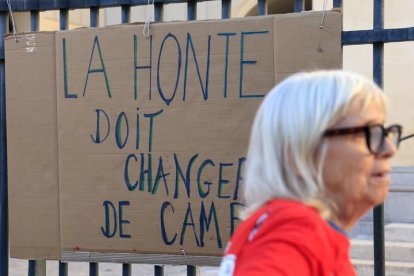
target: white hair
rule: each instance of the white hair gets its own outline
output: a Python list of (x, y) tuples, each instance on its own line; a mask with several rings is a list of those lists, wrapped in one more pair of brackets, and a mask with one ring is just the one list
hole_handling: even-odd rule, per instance
[(323, 196), (324, 186), (322, 175), (326, 145), (323, 141), (324, 132), (347, 115), (347, 110), (356, 103), (361, 110), (374, 101), (386, 111), (386, 99), (380, 88), (371, 81), (359, 75), (339, 70), (319, 71), (305, 73), (299, 73), (289, 77), (273, 88), (264, 99), (258, 110), (252, 127), (245, 174), (244, 195), (246, 207), (243, 216), (247, 216), (270, 200), (276, 198), (282, 198), (300, 201), (307, 203), (319, 202), (325, 207)]

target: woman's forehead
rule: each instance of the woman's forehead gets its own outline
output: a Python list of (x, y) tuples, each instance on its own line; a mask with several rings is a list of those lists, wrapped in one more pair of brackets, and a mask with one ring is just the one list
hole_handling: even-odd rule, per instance
[(385, 113), (384, 106), (378, 103), (372, 102), (363, 108), (359, 105), (351, 105), (348, 109), (346, 113), (334, 126), (335, 128), (342, 127), (347, 127), (368, 125), (375, 124), (384, 124), (385, 120)]

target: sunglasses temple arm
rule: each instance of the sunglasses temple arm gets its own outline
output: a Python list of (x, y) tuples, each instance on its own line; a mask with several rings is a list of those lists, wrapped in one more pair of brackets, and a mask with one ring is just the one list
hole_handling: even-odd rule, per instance
[(400, 142), (408, 139), (414, 137), (414, 134), (410, 134), (410, 135), (400, 138), (399, 142), (400, 140)]

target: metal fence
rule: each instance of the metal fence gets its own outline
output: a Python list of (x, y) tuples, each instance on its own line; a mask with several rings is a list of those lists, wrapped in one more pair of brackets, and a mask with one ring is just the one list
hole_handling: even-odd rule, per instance
[[(121, 7), (121, 23), (129, 23), (131, 7), (148, 4), (148, 0), (56, 0), (52, 1), (46, 0), (3, 0), (0, 4), (0, 34), (8, 34), (9, 18), (13, 12), (30, 12), (31, 31), (39, 31), (39, 15), (40, 11), (59, 10), (60, 16), (60, 30), (68, 29), (69, 10), (76, 9), (90, 9), (90, 27), (97, 27), (99, 23), (99, 9), (107, 7)], [(384, 0), (374, 0), (374, 16), (373, 29), (368, 30), (348, 31), (342, 31), (342, 45), (373, 44), (373, 75), (376, 83), (383, 87), (383, 73), (384, 43), (408, 41), (414, 40), (414, 27), (394, 29), (384, 29)], [(5, 63), (4, 42), (1, 38), (0, 43), (0, 276), (7, 276), (9, 271), (8, 224), (8, 207), (7, 158), (5, 84)], [(384, 209), (382, 205), (374, 208), (374, 256), (375, 276), (385, 275), (384, 225)], [(197, 4), (198, 0), (154, 0), (154, 21), (161, 21), (163, 17), (163, 8), (165, 4), (178, 3), (187, 3), (187, 20), (196, 20)], [(230, 18), (231, 0), (221, 0), (222, 9), (221, 18)], [(267, 0), (258, 0), (257, 9), (257, 15), (265, 15), (267, 10)], [(294, 12), (303, 12), (305, 5), (305, 0), (294, 0)], [(100, 274), (98, 263), (89, 263), (89, 274), (92, 276)], [(67, 263), (59, 262), (59, 276), (68, 275)], [(36, 275), (36, 261), (29, 260), (28, 275)], [(122, 264), (122, 276), (131, 275), (131, 264)], [(187, 275), (196, 275), (196, 266), (187, 266)], [(163, 275), (164, 271), (162, 266), (155, 266), (154, 275)], [(342, 0), (333, 0), (333, 7), (342, 8)]]

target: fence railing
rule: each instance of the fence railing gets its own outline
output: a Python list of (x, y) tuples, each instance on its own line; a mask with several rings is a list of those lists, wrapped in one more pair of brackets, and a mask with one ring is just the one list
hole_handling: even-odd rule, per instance
[[(0, 34), (5, 34), (9, 32), (9, 19), (13, 12), (30, 12), (31, 31), (39, 31), (39, 15), (40, 11), (59, 10), (60, 30), (68, 30), (69, 22), (69, 10), (76, 9), (90, 9), (90, 27), (97, 27), (99, 23), (99, 9), (109, 7), (121, 7), (121, 23), (128, 23), (130, 19), (131, 7), (148, 4), (148, 0), (56, 0), (52, 1), (44, 0), (7, 0), (0, 2)], [(384, 43), (414, 40), (414, 28), (384, 29), (384, 0), (374, 0), (374, 16), (373, 29), (368, 30), (346, 31), (342, 32), (342, 45), (373, 44), (373, 75), (376, 83), (383, 87), (383, 75)], [(7, 276), (9, 270), (8, 225), (8, 207), (7, 158), (6, 107), (5, 98), (5, 65), (4, 42), (1, 38), (0, 43), (0, 275)], [(374, 208), (374, 259), (376, 276), (385, 275), (384, 224), (384, 209), (382, 205)], [(164, 4), (181, 3), (187, 3), (187, 20), (196, 20), (197, 8), (197, 0), (164, 0), (160, 1), (154, 0), (154, 21), (162, 21)], [(222, 11), (221, 18), (229, 18), (231, 14), (231, 0), (221, 0)], [(257, 0), (257, 15), (265, 15), (267, 11), (267, 0)], [(305, 0), (289, 0), (294, 2), (294, 12), (300, 12), (304, 10)], [(59, 262), (59, 276), (68, 275), (67, 263)], [(91, 276), (99, 275), (98, 263), (90, 263), (89, 270)], [(36, 275), (36, 261), (29, 260), (28, 275)], [(122, 264), (122, 276), (131, 275), (131, 264)], [(187, 275), (196, 275), (196, 266), (187, 266)], [(162, 266), (155, 266), (154, 275), (163, 275), (164, 271)], [(342, 8), (342, 0), (333, 0), (333, 7)]]

